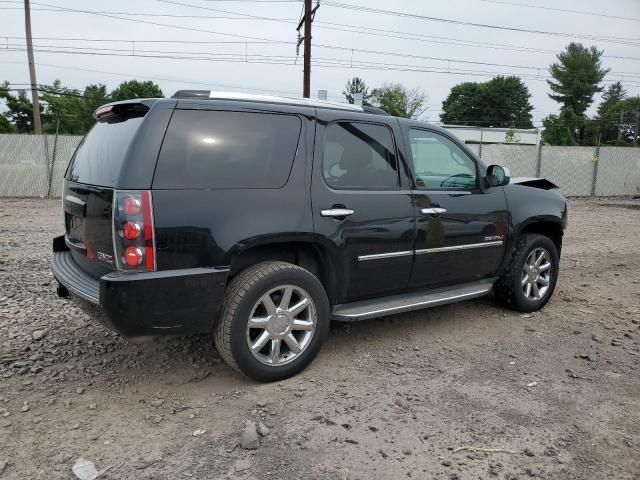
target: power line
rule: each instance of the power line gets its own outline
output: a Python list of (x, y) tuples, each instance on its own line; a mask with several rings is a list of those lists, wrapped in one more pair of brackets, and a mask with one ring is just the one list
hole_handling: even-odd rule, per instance
[[(535, 48), (516, 45), (492, 43), (446, 37), (433, 36), (393, 30), (387, 30), (368, 27), (330, 22), (317, 22), (317, 28), (391, 38), (397, 38), (439, 44), (447, 44), (468, 47), (523, 51), (537, 53), (558, 53), (554, 50)], [(225, 35), (224, 33), (154, 22), (118, 17), (113, 15), (137, 15), (181, 17), (177, 15), (161, 14), (155, 14), (110, 12), (69, 9), (62, 7), (52, 6), (54, 12), (66, 12), (81, 13), (105, 16), (127, 21), (135, 21), (173, 28)], [(294, 21), (278, 18), (266, 17), (193, 5), (175, 1), (159, 0), (166, 3), (220, 12), (239, 16), (246, 19), (256, 19), (290, 23)], [(604, 58), (610, 58), (640, 61), (640, 57), (635, 57), (611, 55), (603, 55)], [(265, 43), (291, 43), (272, 39), (260, 39)], [(217, 17), (197, 16), (195, 18), (228, 18), (226, 17)], [(244, 38), (257, 38), (230, 34), (228, 35)], [(194, 18), (193, 16), (182, 15), (182, 17)], [(227, 17), (232, 20), (237, 17)]]
[[(316, 47), (320, 48), (350, 52), (356, 52), (377, 55), (399, 57), (446, 62), (448, 68), (451, 63), (456, 64), (464, 64), (490, 66), (531, 70), (538, 71), (547, 71), (546, 67), (523, 65), (505, 64), (467, 60), (409, 54), (398, 52), (393, 52), (342, 47), (335, 45), (316, 44)], [(52, 48), (72, 50), (96, 50), (120, 52), (132, 52), (132, 57), (137, 53), (180, 54), (190, 55), (202, 52), (171, 51), (161, 50), (147, 50), (135, 49), (134, 41), (130, 41), (132, 44), (132, 49), (128, 50), (112, 48), (63, 46), (55, 45), (36, 45), (41, 48)], [(611, 72), (612, 75), (619, 75), (635, 77), (640, 76), (640, 73), (632, 72)], [(245, 54), (215, 54), (219, 56), (248, 56), (245, 50)], [(7, 43), (7, 47), (21, 47), (21, 45), (12, 43)], [(20, 38), (18, 37), (5, 37), (8, 38)], [(356, 64), (362, 61), (356, 60)], [(240, 44), (248, 42), (237, 42)], [(350, 64), (353, 63), (351, 58)]]
[(640, 18), (618, 16), (601, 13), (585, 11), (572, 10), (553, 7), (535, 5), (511, 2), (500, 0), (480, 0), (478, 1), (489, 3), (530, 8), (568, 13), (587, 15), (594, 16), (601, 18), (610, 18), (620, 20), (640, 22)]
[[(240, 45), (249, 44), (272, 44), (272, 41), (230, 40), (208, 40), (204, 41), (192, 40), (160, 40), (138, 39), (115, 39), (66, 37), (33, 37), (34, 40), (48, 40), (94, 42), (116, 42), (129, 44), (134, 43), (165, 43), (188, 44), (236, 44)], [(0, 35), (0, 38), (9, 39), (15, 39), (24, 40), (26, 37), (4, 36)]]
[[(481, 46), (485, 48), (507, 47), (503, 49), (530, 51), (541, 53), (558, 53), (553, 50), (546, 50), (527, 47), (504, 44), (499, 44), (483, 42), (479, 42), (448, 37), (442, 37), (406, 32), (400, 32), (396, 30), (385, 30), (368, 27), (330, 22), (323, 22), (317, 21), (319, 28), (324, 28), (332, 30), (354, 33), (353, 29), (360, 29), (365, 31), (356, 31), (355, 33), (383, 36), (394, 38), (406, 38), (414, 41), (416, 36), (423, 39), (434, 39), (455, 41), (461, 43), (449, 43), (450, 44), (464, 46)], [(173, 0), (155, 0), (159, 2), (221, 13), (242, 16), (240, 17), (251, 19), (281, 22), (290, 22), (287, 20), (262, 16), (233, 11), (195, 5)], [(431, 40), (431, 43), (443, 43), (447, 44), (448, 42), (438, 41)], [(631, 57), (626, 59), (640, 60), (640, 58), (635, 58)], [(382, 35), (379, 33), (396, 34), (394, 35)], [(610, 58), (620, 58), (615, 55)]]
[[(132, 43), (164, 43), (187, 44), (270, 44), (275, 42), (268, 40), (266, 41), (248, 40), (161, 40), (111, 38), (113, 39), (97, 38), (73, 37), (32, 37), (36, 40), (83, 41), (82, 42), (115, 42), (131, 44)], [(471, 45), (452, 43), (450, 44), (454, 45), (476, 47), (482, 48), (501, 49), (500, 46), (509, 47), (503, 49), (526, 49), (536, 53), (557, 53), (557, 50), (539, 49), (518, 46), (514, 45), (510, 46), (505, 44), (480, 43), (477, 45)], [(635, 57), (608, 55), (602, 55), (603, 58), (611, 58), (629, 60), (640, 60), (640, 57)], [(10, 36), (4, 36), (0, 34), (0, 38), (25, 40), (24, 37)], [(329, 28), (322, 26), (323, 22), (317, 22), (317, 28)], [(349, 33), (365, 33), (370, 34), (367, 32), (358, 32), (351, 29)], [(449, 38), (432, 36), (431, 38)], [(411, 38), (406, 38), (412, 40), (422, 40)], [(447, 42), (434, 42), (437, 43), (449, 43)], [(394, 32), (389, 30), (380, 30), (385, 31)], [(351, 28), (358, 28), (355, 25)], [(346, 47), (342, 47), (349, 51)]]
[[(493, 77), (498, 75), (509, 76), (515, 76), (524, 80), (545, 81), (553, 77), (547, 75), (517, 74), (510, 72), (487, 70), (470, 70), (435, 67), (431, 66), (376, 62), (367, 62), (334, 58), (318, 57), (317, 65), (329, 68), (339, 68), (387, 71), (400, 71), (422, 73), (430, 73), (487, 77)], [(253, 54), (249, 55), (236, 54), (236, 57), (205, 55), (194, 55), (194, 53), (165, 55), (139, 53), (101, 52), (60, 50), (45, 48), (39, 48), (35, 51), (46, 53), (86, 55), (93, 56), (119, 56), (160, 59), (206, 61), (236, 63), (245, 63), (279, 65), (292, 65), (293, 58), (288, 56), (264, 55)], [(640, 81), (626, 80), (625, 83), (632, 86), (640, 85)], [(25, 48), (13, 47), (2, 51), (24, 51)], [(221, 55), (231, 55), (229, 54), (217, 54)]]
[(284, 41), (264, 38), (221, 32), (213, 31), (209, 30), (170, 24), (161, 23), (137, 19), (132, 19), (114, 15), (87, 10), (74, 9), (47, 4), (34, 2), (35, 5), (50, 7), (55, 8), (60, 11), (89, 14), (127, 21), (171, 28), (175, 28), (175, 29), (220, 35), (251, 40), (259, 40), (272, 43), (288, 44), (292, 44), (293, 42)]
[[(99, 11), (94, 11), (95, 14), (119, 15), (132, 16), (155, 17), (186, 18), (216, 19), (235, 20), (252, 20), (249, 18), (234, 16), (224, 16), (202, 15), (167, 14), (155, 13), (125, 12)], [(31, 11), (42, 11), (63, 13), (62, 11), (56, 8), (35, 8)], [(20, 7), (0, 7), (0, 10), (22, 10)], [(282, 21), (294, 22), (292, 20), (283, 18)]]
[(398, 11), (381, 9), (351, 4), (347, 4), (330, 1), (325, 1), (323, 4), (330, 7), (353, 10), (362, 12), (396, 16), (407, 18), (412, 18), (429, 21), (481, 28), (512, 31), (518, 32), (552, 36), (558, 36), (567, 38), (582, 38), (600, 41), (633, 45), (638, 45), (640, 38), (633, 38), (613, 37), (584, 34), (579, 34), (526, 29), (522, 28), (489, 24), (484, 24), (424, 15)]

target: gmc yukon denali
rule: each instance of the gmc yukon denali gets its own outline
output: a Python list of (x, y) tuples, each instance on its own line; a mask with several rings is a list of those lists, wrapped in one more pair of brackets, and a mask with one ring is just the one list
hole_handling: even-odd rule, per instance
[(93, 114), (97, 122), (78, 147), (68, 167), (62, 194), (65, 234), (53, 240), (52, 270), (61, 296), (72, 296), (95, 318), (126, 336), (195, 333), (209, 333), (222, 357), (233, 368), (259, 381), (275, 381), (298, 373), (313, 360), (327, 336), (330, 320), (351, 322), (470, 299), (492, 293), (497, 302), (524, 313), (541, 309), (550, 299), (558, 278), (560, 253), (567, 216), (566, 201), (546, 179), (511, 179), (504, 167), (484, 165), (463, 143), (441, 128), (422, 122), (388, 116), (378, 109), (317, 101), (199, 91), (178, 91), (172, 98), (131, 100), (104, 105)]

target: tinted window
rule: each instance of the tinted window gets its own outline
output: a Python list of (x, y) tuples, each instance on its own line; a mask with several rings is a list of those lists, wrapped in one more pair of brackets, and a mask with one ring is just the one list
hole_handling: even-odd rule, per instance
[(329, 186), (338, 189), (384, 189), (397, 187), (398, 183), (397, 162), (392, 134), (386, 126), (361, 123), (340, 122), (332, 124), (326, 130), (323, 160), (323, 169), (324, 177)]
[(83, 140), (76, 151), (70, 163), (67, 173), (66, 178), (73, 181), (94, 185), (111, 187), (115, 186), (127, 151), (143, 120), (143, 116), (125, 119), (113, 120), (109, 123), (103, 122), (96, 123)]
[(154, 180), (154, 188), (279, 188), (286, 183), (294, 160), (302, 123), (298, 117), (290, 115), (216, 111), (176, 110), (173, 115), (160, 154)]
[(456, 189), (468, 190), (476, 187), (476, 166), (474, 161), (457, 145), (446, 137), (437, 133), (414, 129), (410, 129), (410, 136), (411, 150), (414, 166), (417, 187), (424, 189), (443, 189), (447, 190)]

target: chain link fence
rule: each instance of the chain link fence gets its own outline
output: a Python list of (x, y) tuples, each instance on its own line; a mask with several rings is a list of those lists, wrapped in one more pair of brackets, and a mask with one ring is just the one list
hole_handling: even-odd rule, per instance
[(60, 197), (62, 186), (62, 179), (67, 166), (77, 146), (83, 137), (79, 136), (57, 135), (0, 134), (0, 197)]
[[(520, 144), (469, 144), (468, 147), (488, 164), (498, 164), (509, 168), (513, 177), (544, 177), (558, 185), (564, 196), (627, 196), (640, 195), (640, 148), (622, 147), (573, 147)], [(64, 172), (82, 136), (51, 135), (0, 134), (0, 197), (58, 197), (61, 193)]]

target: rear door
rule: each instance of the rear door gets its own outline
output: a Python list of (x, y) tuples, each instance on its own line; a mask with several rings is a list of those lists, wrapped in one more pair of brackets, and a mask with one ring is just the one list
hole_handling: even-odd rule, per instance
[(425, 128), (410, 128), (405, 129), (405, 139), (415, 180), (414, 196), (415, 200), (416, 225), (415, 262), (409, 287), (415, 289), (431, 288), (468, 282), (494, 276), (498, 270), (504, 255), (508, 229), (508, 216), (506, 199), (502, 188), (481, 188), (483, 169), (456, 141), (443, 133)]
[(120, 176), (129, 150), (143, 122), (148, 107), (137, 104), (138, 108), (128, 107), (118, 107), (118, 113), (112, 112), (96, 123), (77, 148), (66, 172), (62, 196), (65, 224), (65, 243), (69, 248), (76, 263), (84, 270), (96, 278), (115, 269), (112, 232), (112, 214), (113, 192)]
[(312, 184), (314, 230), (330, 242), (335, 265), (338, 297), (336, 303), (401, 292), (407, 287), (413, 261), (414, 215), (411, 195), (397, 144), (399, 129), (396, 119), (382, 117), (372, 121), (370, 115), (347, 114), (340, 120), (335, 120), (335, 112), (318, 111), (318, 122)]

